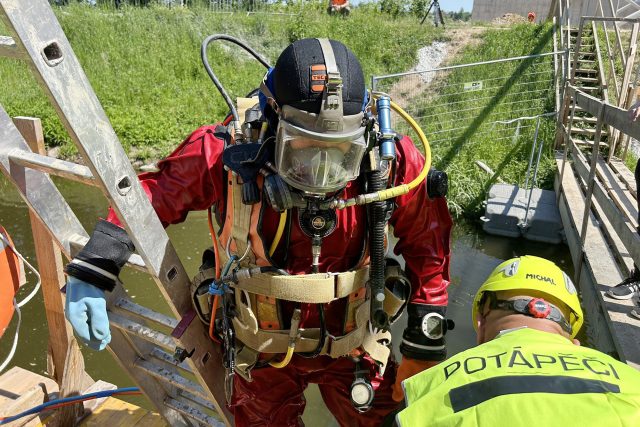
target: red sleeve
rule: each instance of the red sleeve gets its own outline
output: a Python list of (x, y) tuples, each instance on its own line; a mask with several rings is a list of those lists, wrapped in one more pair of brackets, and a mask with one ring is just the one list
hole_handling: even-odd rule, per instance
[[(166, 158), (158, 163), (159, 171), (140, 174), (139, 179), (143, 188), (150, 200), (164, 227), (184, 221), (189, 211), (207, 209), (214, 204), (221, 208), (224, 203), (224, 195), (222, 153), (224, 148), (226, 133), (225, 128), (220, 126), (203, 126), (195, 131), (172, 153)], [(106, 220), (117, 225), (122, 225), (111, 207)]]
[[(446, 289), (449, 283), (450, 241), (452, 222), (445, 198), (429, 199), (424, 181), (407, 194), (396, 198), (396, 208), (390, 221), (394, 228), (394, 234), (398, 239), (394, 252), (398, 255), (402, 255), (406, 263), (406, 272), (412, 284), (412, 294), (409, 303), (437, 305), (446, 305), (448, 300)], [(419, 175), (424, 165), (424, 158), (409, 138), (405, 136), (396, 145), (397, 158), (396, 185), (408, 183)]]

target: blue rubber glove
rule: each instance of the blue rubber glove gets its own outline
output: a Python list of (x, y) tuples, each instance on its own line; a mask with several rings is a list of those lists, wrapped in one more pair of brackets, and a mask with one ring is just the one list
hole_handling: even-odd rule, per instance
[(106, 301), (104, 291), (86, 282), (71, 276), (69, 276), (66, 287), (66, 294), (65, 315), (71, 324), (75, 332), (80, 339), (91, 348), (99, 351), (104, 349), (111, 339), (109, 323), (106, 307)]

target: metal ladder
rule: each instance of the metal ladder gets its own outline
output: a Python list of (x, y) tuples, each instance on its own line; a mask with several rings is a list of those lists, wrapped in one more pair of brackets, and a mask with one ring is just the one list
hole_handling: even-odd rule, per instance
[[(26, 61), (50, 99), (67, 131), (85, 161), (85, 166), (33, 153), (4, 109), (0, 104), (0, 169), (17, 188), (30, 209), (39, 216), (65, 255), (70, 259), (88, 240), (87, 233), (49, 176), (51, 174), (100, 188), (117, 214), (134, 243), (138, 253), (131, 256), (127, 264), (150, 274), (170, 307), (174, 317), (164, 315), (133, 303), (121, 285), (108, 295), (108, 309), (113, 332), (109, 350), (140, 387), (170, 426), (233, 425), (233, 417), (225, 406), (224, 375), (219, 348), (213, 345), (204, 326), (196, 317), (191, 305), (188, 276), (142, 187), (107, 117), (50, 6), (46, 0), (0, 0), (0, 17), (12, 33), (10, 37), (0, 35), (0, 55)], [(164, 333), (156, 329), (157, 325), (171, 333)]]

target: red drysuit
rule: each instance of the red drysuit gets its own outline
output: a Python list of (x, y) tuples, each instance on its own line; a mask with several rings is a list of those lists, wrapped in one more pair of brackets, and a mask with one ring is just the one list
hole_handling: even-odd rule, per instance
[[(295, 354), (289, 365), (281, 369), (267, 367), (254, 369), (251, 373), (254, 380), (249, 383), (236, 375), (234, 398), (231, 406), (237, 426), (271, 425), (276, 426), (298, 425), (305, 403), (303, 392), (308, 383), (319, 384), (325, 403), (342, 426), (377, 426), (398, 404), (391, 399), (391, 387), (395, 380), (395, 365), (389, 364), (383, 381), (376, 392), (373, 408), (364, 414), (359, 414), (350, 403), (349, 388), (354, 379), (354, 362), (346, 357), (335, 359), (323, 355), (310, 360)], [(158, 163), (159, 171), (141, 174), (139, 178), (164, 226), (184, 221), (189, 211), (205, 210), (214, 205), (219, 217), (224, 218), (226, 196), (226, 173), (223, 168), (222, 159), (226, 129), (220, 125), (202, 127), (191, 134), (170, 156)], [(452, 224), (445, 198), (429, 199), (425, 185), (421, 184), (409, 193), (395, 199), (396, 208), (390, 220), (397, 242), (394, 251), (406, 260), (406, 272), (412, 284), (411, 304), (447, 305), (447, 287), (449, 279), (450, 234)], [(366, 234), (366, 214), (364, 206), (353, 206), (337, 211), (336, 230), (323, 239), (319, 272), (342, 272), (353, 268), (360, 259)], [(291, 274), (311, 273), (311, 239), (302, 232), (297, 221), (293, 222), (288, 248), (281, 242), (271, 259), (280, 264), (287, 250), (287, 263), (283, 267)], [(420, 173), (424, 164), (424, 158), (409, 138), (405, 137), (396, 144), (397, 158), (396, 185), (408, 183)], [(328, 333), (336, 336), (343, 335), (346, 298), (324, 305)], [(274, 239), (280, 215), (269, 207), (265, 207), (259, 231), (267, 245)], [(312, 304), (302, 304), (301, 328), (319, 328), (317, 308)], [(347, 185), (343, 198), (350, 198), (363, 192), (353, 180)], [(293, 307), (283, 303), (283, 318), (290, 318)], [(114, 212), (110, 211), (107, 220), (119, 224)], [(370, 367), (369, 362), (363, 361), (364, 366)]]

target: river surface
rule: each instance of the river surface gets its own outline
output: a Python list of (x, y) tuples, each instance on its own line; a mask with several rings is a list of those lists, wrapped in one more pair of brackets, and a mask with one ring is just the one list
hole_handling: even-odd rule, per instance
[[(475, 333), (471, 324), (470, 306), (476, 290), (495, 266), (505, 259), (526, 254), (536, 255), (553, 260), (572, 277), (573, 273), (568, 247), (561, 245), (553, 245), (487, 235), (469, 226), (458, 226), (454, 229), (453, 252), (451, 260), (451, 284), (449, 288), (448, 316), (456, 322), (455, 330), (447, 335), (448, 352), (452, 355), (475, 345)], [(23, 308), (23, 317), (19, 345), (11, 366), (17, 365), (34, 372), (46, 375), (47, 327), (41, 293)], [(14, 187), (0, 173), (0, 223), (8, 230), (17, 248), (32, 264), (37, 265), (29, 220), (28, 209)], [(187, 270), (191, 275), (195, 274), (201, 261), (202, 249), (211, 245), (207, 225), (206, 212), (192, 212), (185, 223), (168, 227), (168, 234)], [(92, 230), (97, 218), (106, 215), (107, 203), (99, 190), (71, 182), (56, 179), (56, 184), (87, 230)], [(120, 387), (135, 385), (125, 372), (120, 368), (107, 351), (96, 352), (84, 347), (83, 351), (87, 372), (94, 378), (110, 382)], [(153, 282), (147, 275), (126, 268), (121, 277), (131, 298), (140, 304), (165, 313), (169, 311)], [(307, 426), (333, 426), (338, 425), (323, 404), (317, 388), (313, 386), (307, 390), (307, 407), (303, 418)], [(12, 324), (0, 341), (0, 362), (6, 357), (12, 340), (16, 322), (15, 315)], [(394, 325), (393, 330), (396, 353), (406, 321), (406, 313)], [(32, 280), (19, 292), (19, 300), (30, 291), (34, 275), (27, 275)], [(133, 400), (137, 404), (149, 406), (141, 397)]]

